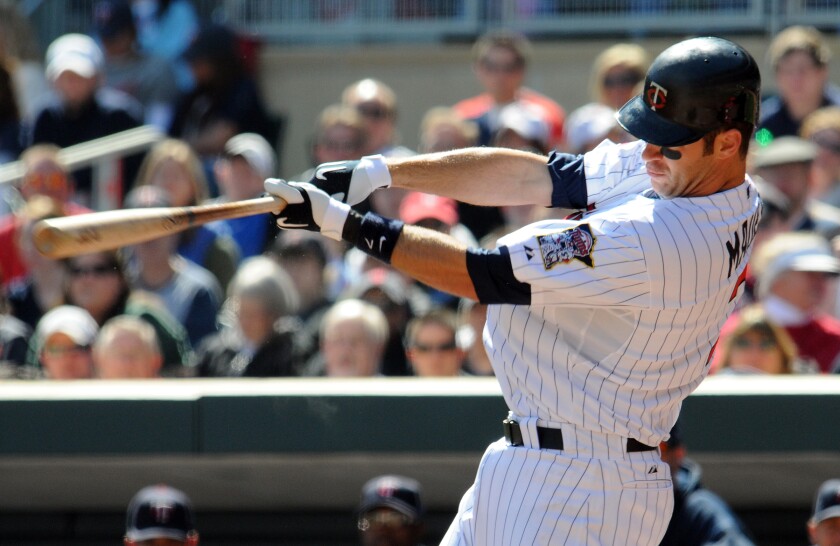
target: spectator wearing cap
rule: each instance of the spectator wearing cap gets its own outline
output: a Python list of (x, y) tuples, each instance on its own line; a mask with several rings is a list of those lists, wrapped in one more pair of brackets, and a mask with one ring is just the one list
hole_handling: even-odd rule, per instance
[[(191, 346), (196, 347), (203, 338), (217, 331), (216, 317), (221, 307), (223, 291), (213, 274), (208, 270), (178, 254), (176, 250), (178, 239), (176, 234), (136, 244), (130, 247), (130, 262), (134, 272), (132, 288), (147, 291), (159, 297), (169, 313), (177, 319), (186, 330)], [(143, 185), (131, 191), (126, 198), (126, 208), (166, 207), (170, 205), (165, 192), (157, 186)]]
[(121, 315), (108, 320), (101, 329), (93, 345), (93, 356), (94, 376), (103, 379), (147, 379), (160, 377), (163, 361), (158, 339), (153, 326), (141, 318), (128, 315)]
[(768, 51), (769, 62), (773, 70), (777, 94), (763, 100), (760, 109), (760, 117), (755, 136), (759, 143), (783, 136), (794, 136), (799, 134), (801, 124), (808, 115), (821, 107), (829, 105), (840, 105), (840, 89), (830, 83), (829, 74), (829, 64), (831, 52), (821, 32), (814, 27), (800, 26), (791, 26), (778, 33), (771, 42)]
[(359, 299), (349, 298), (333, 304), (323, 317), (320, 334), (321, 360), (316, 360), (308, 366), (307, 375), (324, 375), (328, 377), (369, 377), (381, 375), (384, 351), (389, 334), (388, 323), (384, 314), (376, 305)]
[(465, 375), (464, 364), (466, 357), (466, 352), (458, 345), (458, 317), (454, 311), (445, 308), (432, 310), (410, 320), (406, 328), (405, 345), (407, 360), (415, 376), (424, 377), (448, 377)]
[(686, 447), (683, 441), (679, 423), (676, 423), (670, 432), (669, 439), (660, 444), (660, 453), (663, 461), (669, 465), (674, 486), (674, 510), (660, 546), (710, 546), (714, 545), (741, 546), (752, 546), (754, 542), (749, 531), (737, 516), (722, 498), (702, 485), (702, 469), (698, 463), (686, 456)]
[[(456, 201), (449, 198), (421, 192), (408, 192), (400, 205), (398, 218), (407, 224), (420, 226), (451, 235), (468, 246), (477, 246), (477, 241), (468, 228), (459, 222), (458, 210)], [(456, 297), (429, 287), (413, 280), (408, 280), (411, 284), (421, 287), (434, 306), (446, 306), (457, 307), (457, 301)]]
[(178, 545), (189, 546), (198, 546), (200, 533), (196, 530), (193, 504), (187, 495), (182, 491), (173, 487), (161, 484), (145, 487), (136, 493), (128, 505), (124, 541), (125, 546), (174, 546)]
[(67, 305), (61, 305), (45, 313), (35, 328), (35, 332), (30, 341), (31, 354), (35, 354), (46, 378), (60, 380), (93, 378), (93, 362), (91, 348), (98, 334), (99, 328), (95, 320), (83, 308)]
[(819, 109), (810, 114), (804, 119), (799, 135), (816, 146), (816, 153), (812, 167), (814, 181), (810, 193), (812, 198), (836, 207), (840, 206), (840, 106), (826, 106)]
[(803, 231), (817, 231), (829, 239), (840, 232), (840, 209), (810, 198), (814, 180), (812, 166), (816, 153), (816, 147), (811, 143), (799, 137), (793, 136), (784, 136), (776, 139), (766, 145), (754, 145), (750, 165), (750, 173), (754, 173), (784, 194), (790, 205), (790, 224), (792, 230)]
[[(822, 310), (830, 285), (840, 273), (840, 259), (835, 257), (829, 244), (823, 237), (813, 233), (792, 232), (778, 234), (766, 242), (753, 254), (750, 264), (756, 279), (756, 293), (759, 303), (769, 319), (783, 328), (794, 342), (800, 357), (807, 364), (813, 364), (821, 373), (831, 372), (840, 361), (840, 320)], [(724, 344), (740, 321), (740, 310), (729, 317), (721, 330), (720, 343)], [(716, 352), (712, 366), (716, 371), (720, 364), (720, 355)]]
[[(127, 94), (103, 85), (104, 56), (101, 50), (91, 37), (81, 34), (66, 34), (53, 41), (46, 52), (46, 75), (56, 92), (55, 99), (42, 107), (35, 116), (31, 130), (31, 137), (28, 144), (51, 143), (62, 148), (110, 135), (140, 126), (143, 120), (142, 105)], [(81, 203), (89, 206), (94, 191), (90, 167), (73, 171), (78, 198)], [(137, 154), (124, 159), (122, 188), (125, 192), (137, 173), (143, 154)]]
[[(222, 203), (257, 198), (263, 193), (264, 179), (276, 176), (276, 162), (274, 150), (263, 137), (255, 133), (242, 133), (233, 137), (225, 144), (224, 153), (215, 163), (214, 167), (216, 180), (220, 191), (220, 196), (211, 202)], [(240, 258), (246, 258), (261, 254), (270, 246), (277, 234), (276, 219), (272, 214), (268, 213), (220, 221), (223, 231), (229, 232), (238, 246)]]
[(143, 105), (144, 123), (158, 127), (162, 132), (168, 129), (178, 91), (174, 70), (168, 61), (141, 51), (137, 42), (137, 32), (130, 0), (101, 0), (94, 5), (93, 15), (95, 32), (102, 46), (104, 57), (104, 72), (105, 84), (129, 94)]
[(619, 126), (615, 117), (616, 111), (608, 106), (596, 103), (590, 103), (579, 108), (571, 113), (566, 122), (566, 152), (574, 154), (583, 154), (593, 149), (606, 139), (615, 142), (627, 142), (635, 139)]
[(807, 523), (807, 530), (810, 541), (814, 546), (840, 546), (840, 479), (831, 479), (822, 483), (818, 490), (814, 501), (813, 512)]
[(309, 347), (301, 330), (301, 323), (294, 315), (299, 301), (291, 277), (273, 260), (266, 256), (254, 256), (243, 261), (228, 289), (228, 295), (219, 319), (221, 328), (219, 332), (206, 338), (195, 352), (199, 375), (213, 377), (277, 377), (298, 375), (303, 366), (302, 349)]
[(462, 100), (453, 106), (462, 118), (475, 121), (480, 127), (478, 145), (489, 145), (498, 128), (500, 111), (504, 106), (516, 102), (528, 104), (540, 113), (543, 120), (549, 128), (549, 148), (554, 148), (562, 142), (565, 111), (558, 103), (546, 96), (524, 85), (528, 64), (531, 54), (531, 43), (525, 36), (507, 31), (492, 31), (480, 37), (473, 46), (473, 69), (483, 90), (482, 94)]
[[(184, 207), (202, 204), (209, 199), (210, 190), (200, 159), (184, 140), (167, 138), (154, 145), (145, 158), (136, 182), (135, 187), (151, 185), (164, 191), (169, 206)], [(182, 232), (178, 236), (177, 250), (180, 255), (212, 272), (224, 290), (234, 274), (240, 258), (238, 247), (225, 223), (214, 222), (194, 227)]]
[(425, 531), (424, 508), (422, 501), (422, 488), (417, 480), (399, 475), (382, 475), (374, 478), (365, 483), (362, 489), (360, 502), (357, 512), (357, 523), (361, 544), (365, 546), (420, 546)]
[(224, 147), (228, 140), (240, 133), (254, 132), (271, 141), (275, 137), (263, 99), (253, 78), (247, 73), (240, 57), (238, 37), (233, 30), (224, 25), (212, 24), (202, 29), (184, 54), (184, 58), (188, 61), (195, 81), (195, 88), (182, 95), (176, 102), (175, 112), (169, 130), (169, 135), (186, 140), (208, 166), (218, 156), (224, 153)]

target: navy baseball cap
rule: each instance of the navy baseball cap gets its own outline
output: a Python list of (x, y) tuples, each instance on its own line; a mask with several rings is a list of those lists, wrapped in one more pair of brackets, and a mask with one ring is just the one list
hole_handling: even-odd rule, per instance
[(840, 479), (834, 479), (824, 482), (819, 488), (814, 505), (814, 510), (812, 518), (813, 523), (819, 523), (827, 519), (840, 517)]
[(103, 39), (107, 40), (116, 36), (122, 32), (135, 30), (135, 24), (132, 10), (128, 0), (101, 0), (94, 7), (94, 21), (96, 33)]
[(172, 487), (164, 485), (155, 485), (143, 488), (134, 496), (129, 505), (127, 513), (126, 530), (126, 537), (135, 542), (161, 538), (167, 538), (175, 540), (186, 541), (190, 533), (195, 529), (192, 503), (185, 493)]
[(398, 475), (383, 475), (370, 480), (362, 487), (361, 501), (358, 509), (359, 513), (365, 513), (380, 507), (385, 507), (393, 509), (415, 520), (419, 519), (423, 513), (423, 506), (421, 500), (421, 486), (416, 480)]

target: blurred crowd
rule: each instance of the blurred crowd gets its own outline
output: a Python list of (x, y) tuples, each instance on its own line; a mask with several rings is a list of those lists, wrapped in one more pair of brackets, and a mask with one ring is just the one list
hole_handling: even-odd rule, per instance
[[(62, 149), (143, 125), (153, 125), (167, 136), (146, 152), (129, 155), (119, 162), (123, 184), (117, 199), (124, 208), (182, 206), (243, 200), (261, 195), (266, 177), (310, 180), (319, 164), (371, 155), (402, 156), (476, 146), (500, 146), (540, 153), (585, 153), (606, 139), (625, 143), (632, 138), (617, 125), (614, 112), (639, 91), (652, 54), (634, 43), (616, 43), (593, 59), (589, 82), (590, 102), (569, 112), (554, 98), (527, 87), (532, 44), (522, 35), (499, 30), (480, 37), (473, 46), (473, 73), (483, 92), (453, 104), (429, 108), (420, 125), (417, 151), (401, 145), (397, 128), (399, 99), (388, 83), (360, 75), (313, 120), (310, 147), (311, 168), (301, 173), (282, 173), (278, 164), (279, 125), (260, 92), (258, 68), (246, 40), (224, 25), (203, 23), (189, 0), (156, 1), (102, 0), (95, 3), (89, 33), (58, 36), (41, 55), (31, 25), (12, 2), (0, 2), (0, 164), (18, 160), (24, 171), (18, 183), (0, 186), (0, 355), (2, 377), (62, 379), (182, 377), (383, 376), (481, 376), (494, 374), (482, 344), (484, 305), (433, 290), (342, 244), (309, 233), (279, 231), (271, 214), (215, 222), (178, 234), (116, 250), (52, 261), (35, 251), (31, 233), (38, 220), (90, 212), (95, 206), (91, 168), (70, 169)], [(760, 126), (751, 145), (749, 170), (765, 201), (739, 311), (726, 323), (710, 364), (712, 374), (811, 374), (840, 372), (840, 184), (840, 92), (829, 75), (830, 52), (819, 30), (792, 26), (775, 36), (767, 54), (773, 81), (765, 81)], [(389, 189), (376, 192), (358, 207), (452, 234), (469, 245), (493, 248), (497, 235), (546, 217), (572, 213), (533, 207), (477, 207), (431, 195)], [(729, 249), (732, 266), (741, 262), (743, 247)], [(745, 225), (741, 242), (746, 245), (754, 230)]]

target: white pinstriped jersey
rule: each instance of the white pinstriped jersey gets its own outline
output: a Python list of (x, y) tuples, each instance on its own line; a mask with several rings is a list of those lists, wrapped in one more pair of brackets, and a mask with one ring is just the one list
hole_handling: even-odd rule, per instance
[(677, 417), (682, 400), (697, 387), (707, 373), (709, 357), (725, 319), (734, 308), (760, 214), (760, 198), (750, 179), (733, 189), (704, 197), (659, 199), (652, 190), (641, 156), (645, 143), (637, 142), (619, 146), (603, 145), (583, 156), (590, 210), (577, 220), (550, 220), (532, 224), (500, 239), (498, 245), (508, 247), (515, 278), (531, 287), (531, 305), (490, 305), (483, 338), (509, 408), (517, 417), (538, 419), (545, 427), (567, 422), (585, 430), (635, 438), (651, 446), (666, 438)]

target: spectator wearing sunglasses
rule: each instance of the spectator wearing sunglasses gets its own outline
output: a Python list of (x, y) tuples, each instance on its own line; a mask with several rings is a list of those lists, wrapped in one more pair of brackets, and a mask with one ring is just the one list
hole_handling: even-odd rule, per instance
[(67, 258), (64, 263), (67, 273), (64, 296), (65, 302), (82, 308), (89, 312), (101, 327), (117, 316), (127, 315), (144, 320), (153, 328), (163, 359), (162, 375), (173, 376), (189, 375), (190, 370), (184, 366), (190, 363), (191, 351), (186, 330), (166, 309), (161, 301), (147, 292), (132, 289), (123, 253), (118, 251), (104, 251)]
[(785, 331), (771, 320), (760, 306), (752, 306), (742, 310), (732, 332), (720, 346), (720, 374), (793, 374), (797, 367), (797, 349), (795, 343)]
[(342, 104), (355, 108), (362, 118), (368, 133), (365, 154), (379, 154), (389, 157), (401, 157), (414, 155), (413, 151), (399, 144), (399, 134), (397, 130), (397, 96), (393, 89), (381, 81), (369, 77), (350, 84), (343, 92), (341, 98)]
[(532, 45), (525, 36), (505, 31), (493, 31), (479, 38), (473, 47), (474, 71), (483, 90), (481, 94), (463, 100), (455, 104), (454, 108), (463, 119), (476, 121), (480, 127), (479, 145), (489, 145), (499, 126), (500, 111), (504, 106), (516, 102), (523, 102), (541, 113), (544, 121), (549, 128), (549, 148), (557, 147), (562, 142), (565, 111), (556, 101), (524, 85)]
[(415, 375), (421, 377), (433, 377), (466, 375), (463, 367), (466, 357), (466, 353), (457, 343), (458, 322), (456, 313), (448, 309), (436, 309), (412, 319), (407, 326), (405, 343), (407, 360)]
[(425, 531), (424, 510), (422, 499), (422, 488), (416, 480), (404, 476), (394, 475), (383, 475), (372, 479), (363, 485), (358, 512), (357, 525), (362, 546), (420, 546)]
[(813, 199), (823, 202), (836, 207), (840, 207), (840, 106), (825, 106), (808, 115), (803, 122), (800, 132), (802, 138), (811, 142), (816, 146), (816, 153), (812, 166), (813, 183), (809, 193)]
[(36, 356), (46, 378), (58, 380), (84, 379), (93, 378), (92, 346), (98, 334), (99, 329), (95, 320), (82, 308), (63, 304), (47, 312), (40, 320), (30, 341), (31, 352)]

